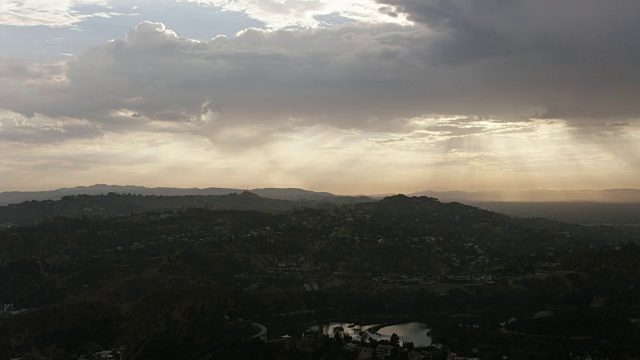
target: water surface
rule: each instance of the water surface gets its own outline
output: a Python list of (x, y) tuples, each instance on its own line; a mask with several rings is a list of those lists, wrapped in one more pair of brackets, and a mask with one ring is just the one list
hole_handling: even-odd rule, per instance
[(310, 330), (315, 330), (331, 336), (335, 333), (335, 329), (342, 327), (345, 333), (351, 336), (355, 340), (359, 340), (362, 332), (366, 332), (366, 336), (378, 340), (389, 339), (393, 333), (397, 334), (402, 342), (413, 342), (415, 346), (431, 346), (432, 340), (428, 335), (429, 329), (426, 324), (418, 322), (414, 322), (390, 325), (372, 324), (364, 325), (349, 323), (332, 322), (327, 324), (317, 325), (310, 328)]

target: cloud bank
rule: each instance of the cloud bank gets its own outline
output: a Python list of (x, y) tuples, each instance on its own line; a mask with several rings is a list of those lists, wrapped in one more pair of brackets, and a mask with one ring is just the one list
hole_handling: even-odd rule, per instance
[(637, 69), (640, 57), (636, 34), (640, 31), (640, 24), (634, 19), (640, 8), (640, 2), (625, 0), (607, 3), (596, 0), (543, 0), (539, 1), (515, 0), (462, 1), (454, 0), (380, 0), (378, 2), (394, 6), (411, 20), (429, 27), (439, 34), (430, 50), (435, 62), (463, 69), (471, 69), (470, 78), (477, 78), (478, 91), (491, 90), (491, 95), (500, 97), (498, 90), (512, 94), (522, 101), (544, 107), (543, 117), (580, 118), (638, 117), (640, 104), (632, 100), (640, 85), (640, 73)]
[[(50, 69), (29, 70), (39, 65), (4, 63), (0, 70), (5, 85), (1, 91), (0, 107), (28, 115), (38, 112), (47, 116), (86, 119), (115, 130), (167, 122), (186, 129), (197, 128), (213, 138), (227, 129), (250, 127), (259, 132), (322, 124), (355, 129), (396, 129), (401, 120), (427, 114), (470, 115), (509, 119), (521, 117), (560, 118), (578, 122), (582, 119), (637, 119), (640, 109), (636, 96), (640, 89), (640, 47), (634, 46), (640, 27), (634, 16), (640, 9), (638, 1), (623, 0), (615, 6), (607, 6), (596, 0), (541, 1), (534, 4), (523, 0), (501, 1), (389, 1), (385, 3), (405, 13), (417, 25), (403, 26), (388, 24), (349, 24), (323, 29), (287, 30), (246, 30), (234, 37), (218, 37), (205, 43), (180, 37), (160, 23), (145, 22), (130, 31), (125, 37), (90, 49), (76, 59), (68, 62), (64, 81), (53, 81)], [(300, 2), (300, 6), (329, 6), (314, 2)], [(234, 2), (227, 6), (250, 6)], [(288, 11), (294, 11), (297, 6), (287, 6)]]
[[(378, 172), (374, 168), (394, 169), (397, 176), (384, 181), (390, 185), (400, 176), (417, 180), (438, 169), (450, 169), (463, 178), (478, 171), (492, 174), (486, 185), (506, 174), (536, 173), (541, 180), (553, 170), (564, 175), (564, 184), (604, 164), (621, 179), (633, 179), (638, 172), (638, 150), (640, 107), (636, 94), (640, 93), (640, 50), (635, 39), (640, 30), (635, 14), (640, 13), (640, 1), (626, 0), (607, 5), (597, 0), (493, 0), (471, 1), (445, 0), (401, 0), (357, 1), (344, 5), (331, 1), (255, 1), (189, 1), (245, 13), (264, 22), (268, 29), (246, 29), (234, 36), (219, 36), (206, 42), (188, 39), (159, 22), (142, 22), (120, 38), (88, 49), (72, 60), (52, 64), (16, 59), (0, 58), (0, 140), (18, 144), (54, 144), (83, 141), (111, 141), (118, 136), (131, 141), (152, 134), (165, 144), (177, 139), (208, 144), (207, 154), (218, 156), (241, 153), (259, 156), (265, 164), (256, 167), (255, 176), (271, 170), (279, 174), (310, 174), (326, 182), (345, 168), (353, 169), (352, 178)], [(233, 172), (232, 162), (224, 161), (215, 171)], [(382, 20), (394, 15), (411, 21), (397, 24)], [(332, 26), (323, 26), (323, 15), (333, 14)], [(281, 160), (293, 153), (299, 155), (286, 164)], [(606, 183), (607, 179), (594, 175), (596, 183)], [(304, 164), (312, 156), (317, 166)], [(569, 174), (567, 163), (578, 169)], [(360, 21), (337, 21), (343, 17)]]

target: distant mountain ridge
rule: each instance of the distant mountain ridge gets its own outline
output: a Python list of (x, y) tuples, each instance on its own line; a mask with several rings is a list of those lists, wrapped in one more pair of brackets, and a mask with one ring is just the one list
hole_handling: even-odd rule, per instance
[[(151, 188), (140, 186), (125, 186), (115, 185), (97, 184), (90, 186), (82, 186), (45, 191), (24, 192), (20, 191), (0, 192), (0, 206), (11, 204), (17, 204), (26, 201), (60, 200), (63, 196), (78, 195), (105, 195), (109, 193), (164, 196), (211, 195), (226, 195), (234, 193), (241, 193), (246, 190), (241, 189), (225, 188), (175, 188), (165, 187)], [(314, 201), (331, 199), (350, 198), (332, 194), (327, 192), (316, 192), (307, 190), (292, 188), (265, 188), (263, 189), (253, 189), (249, 191), (265, 198), (296, 201)]]
[[(103, 195), (67, 195), (58, 200), (25, 201), (20, 203), (0, 206), (0, 229), (9, 227), (34, 225), (58, 217), (76, 218), (89, 217), (108, 218), (148, 212), (173, 210), (196, 209), (246, 211), (255, 211), (265, 213), (277, 213), (303, 207), (311, 207), (319, 209), (337, 207), (342, 205), (369, 202), (370, 198), (356, 197), (322, 196), (318, 199), (294, 201), (282, 199), (264, 198), (252, 192), (244, 191), (240, 193), (232, 193), (224, 195), (144, 195), (133, 193), (120, 194), (114, 191)], [(303, 196), (305, 193), (295, 192), (292, 196)]]
[(416, 196), (424, 196), (433, 197), (443, 201), (456, 201), (464, 203), (491, 202), (592, 202), (615, 203), (633, 203), (640, 202), (640, 189), (608, 189), (606, 190), (538, 190), (516, 191), (479, 191), (475, 192), (455, 191), (423, 191), (414, 193), (409, 195)]
[[(422, 191), (407, 195), (412, 196), (425, 196), (435, 198), (447, 202), (454, 201), (471, 204), (476, 204), (480, 202), (592, 202), (615, 203), (640, 203), (640, 189), (610, 189), (606, 190), (538, 190), (516, 191), (478, 191), (474, 192), (458, 191)], [(224, 188), (182, 188), (162, 187), (152, 188), (141, 186), (128, 186), (97, 184), (89, 186), (82, 186), (45, 191), (14, 191), (0, 192), (0, 206), (11, 204), (16, 204), (26, 201), (60, 200), (63, 196), (76, 195), (105, 195), (109, 193), (164, 196), (180, 196), (199, 195), (203, 196), (237, 194), (243, 193), (244, 189)], [(343, 196), (325, 192), (319, 192), (295, 188), (262, 188), (248, 190), (263, 198), (296, 201), (325, 201), (340, 202), (344, 200), (349, 202), (355, 199), (366, 201), (371, 199), (361, 196)], [(371, 197), (380, 198), (385, 197), (380, 195)]]

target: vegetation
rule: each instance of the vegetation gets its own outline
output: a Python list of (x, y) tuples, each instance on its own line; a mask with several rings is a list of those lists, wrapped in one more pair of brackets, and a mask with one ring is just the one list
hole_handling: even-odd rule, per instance
[[(206, 197), (167, 198), (131, 195), (75, 196), (56, 201), (32, 202), (9, 207), (4, 210), (29, 208), (15, 213), (44, 214), (53, 209), (101, 206), (105, 214), (136, 213), (125, 216), (54, 217), (32, 226), (13, 227), (0, 231), (0, 303), (6, 304), (0, 318), (0, 358), (13, 358), (31, 354), (46, 358), (71, 359), (115, 348), (127, 359), (166, 357), (192, 359), (239, 358), (325, 359), (353, 357), (335, 337), (311, 339), (299, 337), (309, 325), (327, 320), (374, 321), (419, 321), (429, 324), (433, 340), (443, 346), (429, 351), (432, 358), (446, 357), (450, 352), (489, 359), (531, 359), (568, 358), (570, 353), (613, 358), (637, 358), (640, 353), (640, 333), (635, 319), (640, 318), (640, 273), (638, 265), (640, 231), (633, 227), (586, 227), (547, 220), (515, 218), (457, 203), (442, 203), (433, 198), (396, 196), (374, 202), (340, 205), (269, 200), (249, 193), (217, 197), (216, 207), (202, 208)], [(295, 336), (289, 340), (266, 344), (252, 339), (254, 322), (266, 325), (272, 340), (286, 334)], [(393, 353), (400, 359), (412, 350), (407, 343), (406, 350)], [(183, 205), (158, 210), (167, 201)], [(399, 346), (402, 339), (393, 338), (390, 344)]]

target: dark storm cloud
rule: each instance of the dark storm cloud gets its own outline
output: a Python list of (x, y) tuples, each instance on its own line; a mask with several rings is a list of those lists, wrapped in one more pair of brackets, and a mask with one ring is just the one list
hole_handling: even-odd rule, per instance
[(524, 103), (542, 106), (544, 116), (563, 118), (587, 118), (640, 117), (640, 102), (636, 101), (636, 95), (640, 89), (640, 45), (637, 35), (640, 31), (637, 15), (640, 11), (640, 2), (633, 0), (607, 2), (596, 0), (464, 0), (378, 0), (382, 3), (395, 6), (397, 11), (406, 13), (410, 20), (428, 27), (437, 35), (429, 48), (431, 61), (452, 68), (468, 69), (467, 77), (469, 84), (479, 92), (478, 96), (495, 103), (492, 99), (507, 96)]

